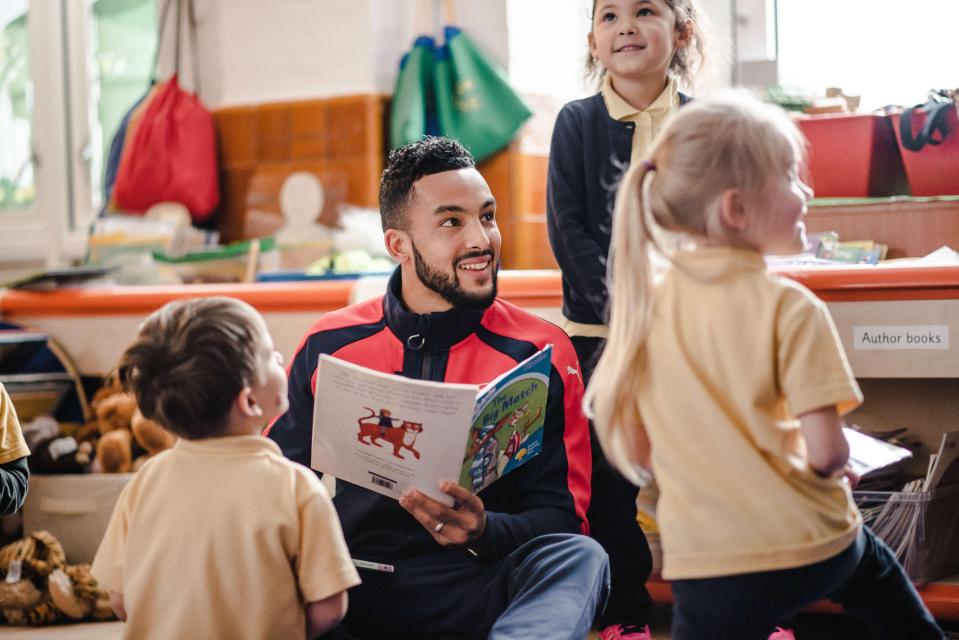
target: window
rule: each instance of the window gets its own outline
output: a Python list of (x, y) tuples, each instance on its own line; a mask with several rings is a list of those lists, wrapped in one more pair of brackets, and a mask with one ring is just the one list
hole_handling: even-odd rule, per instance
[(848, 95), (862, 95), (861, 109), (869, 110), (889, 104), (913, 105), (925, 101), (929, 89), (955, 88), (959, 83), (956, 72), (955, 30), (959, 20), (959, 3), (952, 0), (912, 0), (907, 3), (895, 0), (778, 0), (779, 83), (784, 86), (801, 88), (821, 95), (828, 86), (841, 87)]
[(46, 262), (56, 264), (82, 256), (87, 228), (102, 204), (101, 186), (104, 161), (116, 128), (126, 110), (147, 90), (152, 72), (156, 35), (155, 0), (3, 0), (0, 4), (0, 141), (0, 262)]
[(0, 6), (0, 140), (4, 141), (0, 148), (0, 211), (28, 207), (34, 202), (35, 194), (33, 170), (30, 114), (32, 110), (33, 92), (27, 24), (27, 0), (12, 0)]

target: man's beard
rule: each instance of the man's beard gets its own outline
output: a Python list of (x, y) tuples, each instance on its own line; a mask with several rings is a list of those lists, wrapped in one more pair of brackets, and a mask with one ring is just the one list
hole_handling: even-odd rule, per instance
[[(428, 265), (416, 248), (415, 243), (411, 243), (414, 259), (415, 271), (420, 281), (428, 288), (438, 294), (447, 302), (456, 308), (481, 309), (486, 309), (492, 304), (497, 294), (497, 269), (492, 251), (477, 251), (456, 258), (453, 263), (453, 275), (448, 275), (434, 269)], [(460, 284), (456, 275), (457, 265), (464, 260), (484, 256), (489, 256), (491, 263), (491, 290), (487, 293), (474, 294), (466, 291)]]

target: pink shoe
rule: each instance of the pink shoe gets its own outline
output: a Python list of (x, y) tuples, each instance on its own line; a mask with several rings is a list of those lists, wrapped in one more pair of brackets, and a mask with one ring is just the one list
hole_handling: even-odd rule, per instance
[(796, 640), (796, 637), (794, 633), (791, 629), (785, 629), (778, 626), (773, 633), (768, 637), (768, 640)]
[(627, 625), (617, 624), (605, 627), (599, 634), (600, 640), (652, 640), (651, 630), (647, 624), (641, 627), (634, 625)]

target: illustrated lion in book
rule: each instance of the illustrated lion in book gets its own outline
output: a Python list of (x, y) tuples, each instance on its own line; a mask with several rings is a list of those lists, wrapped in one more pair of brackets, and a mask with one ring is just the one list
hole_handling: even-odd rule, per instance
[(416, 459), (420, 458), (420, 453), (414, 446), (418, 435), (423, 431), (422, 424), (401, 419), (399, 426), (384, 426), (382, 412), (378, 415), (374, 410), (368, 407), (364, 407), (371, 414), (358, 419), (359, 430), (357, 438), (363, 444), (383, 447), (377, 441), (381, 439), (391, 443), (393, 447), (393, 455), (398, 458), (405, 459), (399, 452), (404, 448), (412, 452)]

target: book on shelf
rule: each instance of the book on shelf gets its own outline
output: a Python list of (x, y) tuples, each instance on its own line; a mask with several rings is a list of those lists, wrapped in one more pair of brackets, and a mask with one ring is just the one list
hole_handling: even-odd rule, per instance
[(863, 480), (873, 478), (898, 471), (906, 461), (912, 458), (913, 454), (911, 450), (869, 435), (863, 432), (861, 427), (852, 424), (852, 427), (843, 427), (843, 432), (849, 447), (849, 462), (856, 474)]
[(929, 467), (922, 487), (922, 491), (929, 491), (943, 487), (959, 484), (959, 431), (951, 431), (943, 434), (940, 442), (940, 446), (936, 453), (931, 455)]
[(446, 504), (452, 504), (452, 498), (438, 489), (441, 479), (455, 482), (475, 493), (533, 458), (541, 451), (553, 347), (549, 345), (485, 385), (455, 384), (413, 379), (377, 371), (322, 354), (319, 359), (316, 378), (311, 468), (397, 500), (410, 487)]

